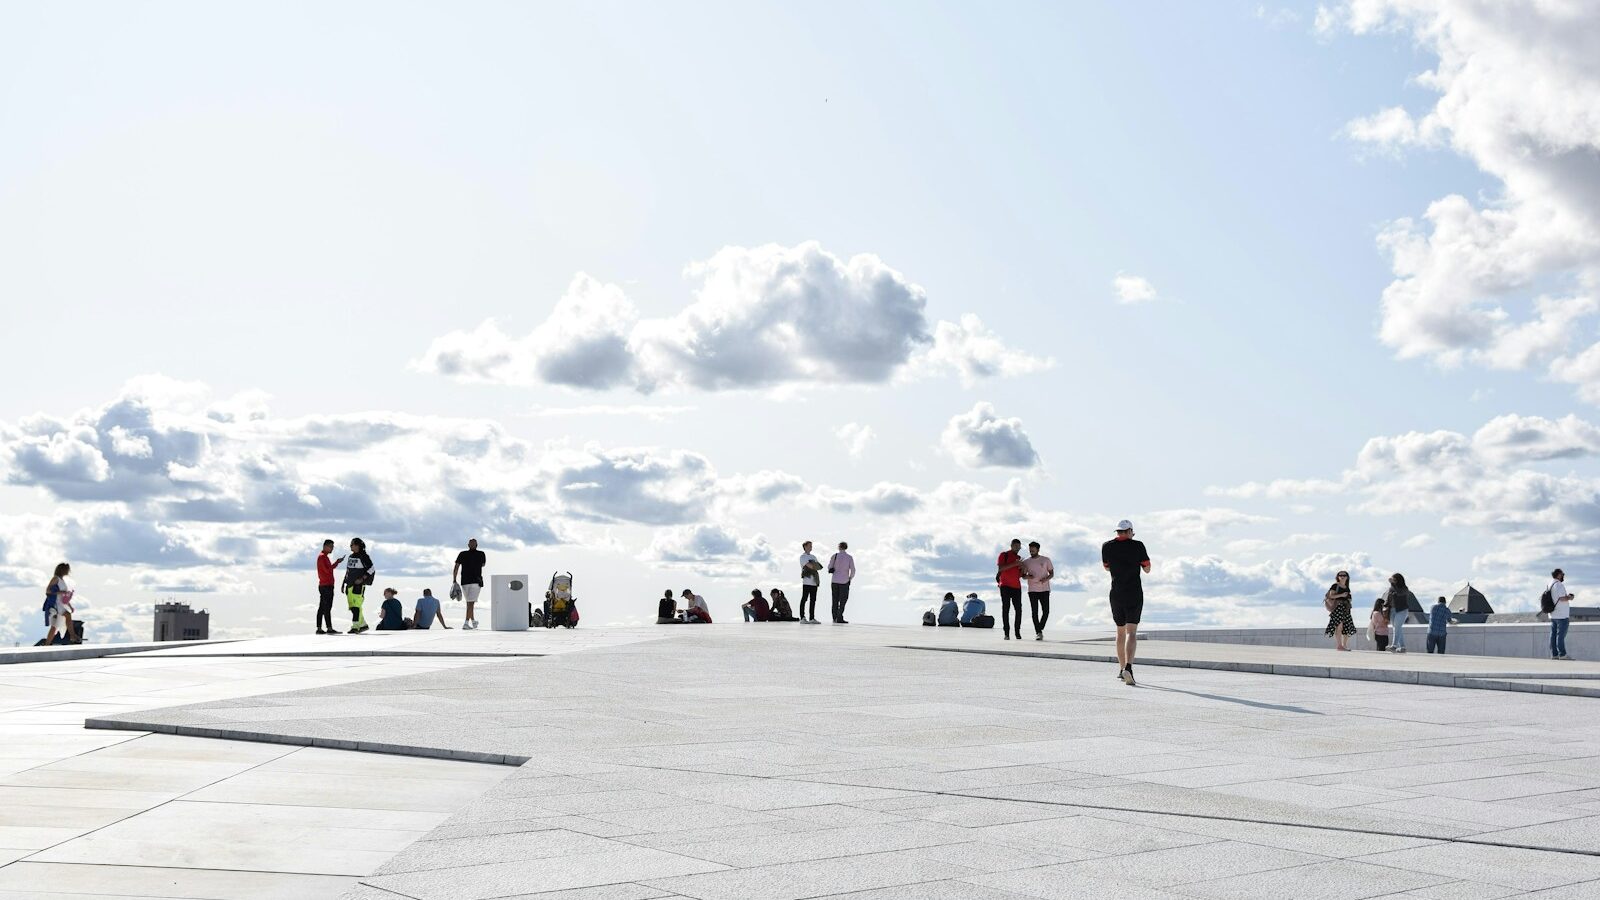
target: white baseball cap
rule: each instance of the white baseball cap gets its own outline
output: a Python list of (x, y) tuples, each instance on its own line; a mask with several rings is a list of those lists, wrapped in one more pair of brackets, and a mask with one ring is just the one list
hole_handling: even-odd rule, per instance
[(1130, 520), (1124, 519), (1117, 524), (1116, 531), (1130, 531), (1134, 528)]

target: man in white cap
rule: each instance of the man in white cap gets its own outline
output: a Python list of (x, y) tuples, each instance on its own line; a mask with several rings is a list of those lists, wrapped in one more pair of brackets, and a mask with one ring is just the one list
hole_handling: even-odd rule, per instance
[(1133, 539), (1133, 525), (1125, 519), (1118, 523), (1115, 538), (1102, 545), (1102, 565), (1111, 575), (1110, 603), (1113, 620), (1117, 628), (1117, 656), (1119, 664), (1119, 678), (1127, 685), (1134, 686), (1133, 666), (1138, 625), (1141, 617), (1143, 600), (1141, 573), (1150, 571), (1151, 562), (1143, 543)]

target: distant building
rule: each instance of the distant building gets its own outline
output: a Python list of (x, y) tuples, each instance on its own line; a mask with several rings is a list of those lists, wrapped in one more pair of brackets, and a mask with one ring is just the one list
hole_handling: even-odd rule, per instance
[(1455, 594), (1449, 604), (1453, 621), (1464, 623), (1479, 623), (1487, 621), (1488, 617), (1494, 613), (1492, 606), (1484, 595), (1468, 583), (1465, 587)]
[(171, 603), (159, 603), (155, 606), (154, 621), (154, 640), (158, 642), (192, 640), (207, 640), (209, 633), (209, 614), (206, 610), (194, 611), (188, 604), (173, 602)]

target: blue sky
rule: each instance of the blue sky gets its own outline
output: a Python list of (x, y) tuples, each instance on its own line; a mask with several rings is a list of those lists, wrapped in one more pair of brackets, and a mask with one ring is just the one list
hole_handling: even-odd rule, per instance
[[(1372, 586), (1398, 568), (1432, 593), (1473, 579), (1504, 605), (1525, 607), (1552, 563), (1585, 572), (1596, 488), (1587, 367), (1548, 367), (1594, 343), (1594, 168), (1557, 153), (1600, 146), (1582, 111), (1597, 75), (1538, 47), (1560, 33), (1581, 47), (1598, 25), (1578, 8), (1515, 2), (1493, 13), (1453, 0), (1359, 0), (1346, 4), (934, 4), (341, 4), (0, 5), (0, 269), (18, 388), (0, 396), (0, 600), (14, 612), (13, 640), (32, 639), (34, 598), (54, 560), (71, 558), (110, 635), (142, 633), (147, 605), (179, 589), (237, 633), (303, 629), (311, 549), (324, 536), (364, 535), (399, 588), (442, 587), (455, 537), (482, 536), (502, 572), (574, 568), (595, 622), (643, 617), (662, 586), (696, 586), (726, 618), (752, 585), (790, 584), (798, 540), (851, 541), (863, 563), (858, 618), (905, 622), (945, 590), (984, 585), (983, 560), (1017, 531), (1081, 566), (1056, 605), (1063, 624), (1099, 623), (1104, 589), (1087, 557), (1118, 517), (1133, 516), (1158, 559), (1158, 619), (1206, 624), (1315, 621), (1321, 585), (1343, 564)], [(1453, 194), (1474, 212), (1466, 238), (1423, 214)], [(1427, 247), (1393, 257), (1394, 222), (1410, 217)], [(937, 325), (966, 317), (987, 342), (940, 342)], [(1118, 303), (1118, 276), (1148, 281), (1154, 299)], [(1538, 312), (1538, 295), (1567, 300), (1570, 318)], [(1514, 76), (1533, 64), (1550, 70), (1523, 90)], [(761, 274), (799, 264), (801, 286)], [(1513, 153), (1492, 131), (1550, 152)], [(1382, 301), (1393, 284), (1421, 299)]]

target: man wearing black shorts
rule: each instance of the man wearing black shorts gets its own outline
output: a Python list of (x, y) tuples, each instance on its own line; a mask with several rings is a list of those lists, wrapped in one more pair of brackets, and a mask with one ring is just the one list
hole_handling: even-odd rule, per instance
[(1130, 687), (1135, 684), (1132, 668), (1134, 659), (1138, 625), (1141, 617), (1143, 601), (1141, 573), (1150, 571), (1150, 559), (1142, 542), (1133, 539), (1133, 526), (1129, 520), (1122, 520), (1117, 526), (1115, 538), (1102, 545), (1102, 564), (1111, 576), (1110, 603), (1113, 620), (1117, 628), (1117, 655), (1119, 666), (1119, 678)]

